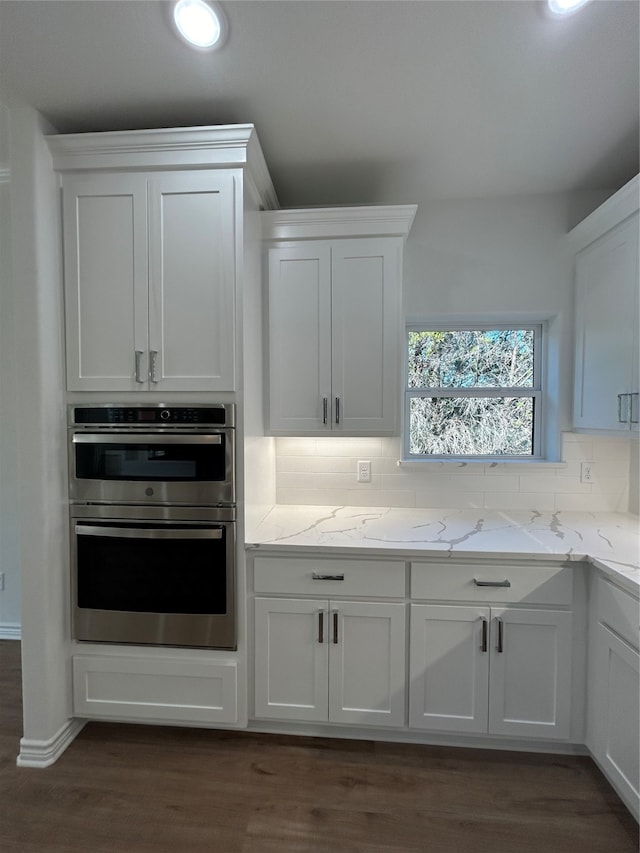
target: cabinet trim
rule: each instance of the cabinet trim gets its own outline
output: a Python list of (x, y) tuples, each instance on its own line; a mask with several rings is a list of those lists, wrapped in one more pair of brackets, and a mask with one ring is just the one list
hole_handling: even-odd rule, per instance
[(410, 231), (417, 209), (417, 205), (373, 206), (319, 208), (295, 210), (275, 210), (262, 213), (262, 232), (264, 240), (300, 240), (394, 236), (406, 237)]

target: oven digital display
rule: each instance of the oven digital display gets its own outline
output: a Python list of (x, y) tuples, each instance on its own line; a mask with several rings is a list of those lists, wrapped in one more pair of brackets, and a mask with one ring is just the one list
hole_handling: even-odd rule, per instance
[(154, 421), (156, 418), (156, 410), (151, 410), (142, 409), (138, 411), (138, 421)]

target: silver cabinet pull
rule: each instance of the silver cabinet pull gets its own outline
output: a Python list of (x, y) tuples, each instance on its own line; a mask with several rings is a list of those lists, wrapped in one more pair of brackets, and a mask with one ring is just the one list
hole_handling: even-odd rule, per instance
[(485, 654), (488, 650), (488, 620), (483, 618), (482, 623), (482, 636), (481, 651)]
[(511, 587), (511, 582), (507, 579), (500, 581), (485, 581), (474, 578), (474, 582), (475, 586), (480, 587), (496, 587), (507, 588)]
[(318, 620), (318, 640), (319, 644), (324, 644), (324, 611), (320, 611), (318, 614), (319, 619)]
[(339, 616), (338, 611), (333, 611), (333, 638), (332, 640), (333, 644), (338, 644), (338, 618)]
[(327, 425), (328, 419), (328, 399), (325, 395), (325, 397), (323, 397), (323, 424)]
[(336, 396), (335, 401), (335, 423), (338, 424), (340, 423), (340, 397)]
[(497, 642), (496, 651), (499, 653), (503, 653), (504, 649), (504, 624), (501, 618), (496, 617), (497, 627)]
[(158, 382), (156, 375), (156, 361), (158, 352), (150, 349), (149, 356), (149, 378), (151, 383), (157, 384)]
[(144, 384), (144, 381), (141, 377), (141, 362), (143, 354), (143, 351), (135, 350), (135, 379), (136, 383)]
[(630, 424), (638, 424), (639, 422), (638, 416), (639, 412), (639, 405), (640, 392), (635, 392), (630, 395)]
[(312, 574), (312, 580), (327, 581), (344, 581), (344, 573), (340, 574), (322, 574), (314, 572)]
[(626, 393), (616, 395), (618, 398), (618, 422), (623, 423), (636, 422), (630, 419), (630, 408), (633, 409), (632, 399), (633, 395)]

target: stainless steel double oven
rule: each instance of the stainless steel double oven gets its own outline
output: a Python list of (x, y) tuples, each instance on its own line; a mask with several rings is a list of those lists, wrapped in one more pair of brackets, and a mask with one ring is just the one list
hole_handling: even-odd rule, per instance
[(123, 405), (70, 405), (68, 429), (72, 573), (72, 626), (74, 639), (84, 641), (236, 649), (236, 592), (235, 411), (233, 403), (189, 406), (157, 404)]

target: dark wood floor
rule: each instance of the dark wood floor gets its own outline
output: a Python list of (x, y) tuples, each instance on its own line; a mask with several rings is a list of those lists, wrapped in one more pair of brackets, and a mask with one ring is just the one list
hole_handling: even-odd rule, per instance
[(621, 853), (638, 850), (638, 826), (588, 758), (378, 744), (146, 726), (90, 723), (54, 766), (40, 771), (15, 766), (21, 727), (19, 642), (0, 641), (0, 850), (4, 853), (71, 853), (102, 853), (160, 851), (175, 853), (418, 853)]

